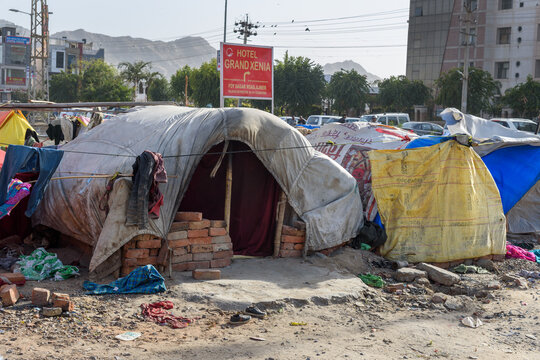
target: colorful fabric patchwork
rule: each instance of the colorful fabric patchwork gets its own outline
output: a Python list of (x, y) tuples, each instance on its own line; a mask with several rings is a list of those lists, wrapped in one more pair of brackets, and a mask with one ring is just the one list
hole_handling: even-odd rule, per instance
[(31, 184), (23, 182), (17, 179), (12, 179), (9, 185), (8, 184), (7, 198), (6, 202), (0, 206), (0, 219), (7, 215), (9, 215), (13, 208), (23, 199), (30, 194)]

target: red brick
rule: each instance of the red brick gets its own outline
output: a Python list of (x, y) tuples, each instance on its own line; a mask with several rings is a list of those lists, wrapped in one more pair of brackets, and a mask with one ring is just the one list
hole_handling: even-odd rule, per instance
[(0, 273), (0, 277), (1, 276), (9, 280), (11, 283), (20, 285), (24, 285), (26, 281), (26, 280), (23, 274), (21, 273)]
[(217, 259), (230, 258), (233, 256), (233, 251), (231, 250), (227, 250), (229, 251), (222, 251), (214, 252), (213, 255), (213, 259)]
[(192, 277), (197, 280), (219, 280), (221, 277), (221, 271), (219, 270), (207, 269), (194, 269), (192, 273)]
[(32, 303), (33, 305), (42, 306), (48, 305), (50, 300), (50, 291), (46, 289), (40, 288), (34, 288), (32, 292)]
[(145, 258), (149, 256), (149, 249), (130, 249), (126, 252), (125, 257), (128, 258)]
[(233, 249), (232, 243), (223, 243), (221, 244), (213, 244), (213, 248), (212, 250), (213, 252), (217, 252), (231, 250)]
[(280, 250), (279, 255), (281, 257), (301, 257), (302, 255), (302, 251), (298, 250)]
[(191, 246), (191, 252), (194, 253), (200, 253), (213, 252), (213, 245), (209, 244), (196, 244)]
[(136, 241), (130, 241), (124, 245), (124, 248), (127, 249), (134, 249), (136, 247), (135, 242)]
[(189, 266), (187, 266), (187, 270), (192, 270), (190, 271), (197, 269), (206, 269), (210, 267), (210, 261), (200, 261), (196, 262), (191, 262), (185, 263)]
[(212, 244), (211, 239), (211, 237), (198, 237), (196, 238), (189, 238), (189, 241), (190, 245)]
[(174, 249), (175, 248), (184, 247), (189, 245), (190, 243), (188, 239), (186, 238), (187, 239), (169, 240), (169, 247)]
[(212, 236), (222, 236), (227, 235), (227, 230), (224, 228), (210, 228), (209, 231), (209, 235)]
[(305, 241), (305, 237), (297, 236), (286, 235), (282, 235), (282, 242), (287, 243), (304, 243)]
[(188, 238), (195, 238), (204, 237), (208, 237), (208, 229), (200, 229), (198, 230), (188, 230)]
[(63, 298), (58, 298), (54, 300), (53, 301), (53, 306), (62, 308), (63, 311), (73, 311), (74, 309), (74, 303), (68, 299), (67, 300)]
[(161, 246), (161, 240), (140, 240), (138, 241), (137, 242), (137, 248), (142, 249), (159, 249)]
[(70, 299), (69, 295), (65, 293), (61, 293), (53, 292), (51, 296), (51, 301), (54, 303), (55, 300), (59, 299), (70, 300)]
[(188, 248), (186, 247), (179, 247), (181, 248), (177, 248), (173, 249), (173, 255), (177, 256), (179, 255), (183, 255), (188, 253)]
[(175, 220), (178, 221), (200, 221), (204, 218), (202, 218), (202, 213), (200, 212), (177, 212), (175, 216)]
[(290, 243), (281, 243), (281, 249), (284, 250), (294, 250), (294, 247), (300, 244)]
[(122, 265), (127, 266), (136, 266), (137, 264), (137, 259), (135, 258), (124, 258), (122, 262)]
[(154, 249), (150, 249), (149, 255), (152, 256), (157, 256), (159, 253), (160, 249), (158, 248), (152, 248)]
[(0, 291), (0, 295), (2, 302), (3, 306), (9, 306), (13, 305), (17, 302), (20, 297), (20, 295), (15, 284), (9, 284), (11, 285), (6, 285), (2, 286), (2, 290)]
[(221, 227), (225, 228), (226, 226), (226, 222), (223, 220), (211, 220), (210, 223), (210, 227), (217, 228)]
[(172, 258), (172, 262), (173, 264), (180, 263), (188, 262), (193, 260), (193, 254), (185, 254), (183, 255), (173, 256)]
[(193, 253), (193, 261), (197, 261), (212, 260), (213, 258), (213, 253), (209, 252), (210, 253)]
[(127, 275), (133, 271), (136, 267), (137, 266), (122, 266), (121, 269), (121, 275), (123, 276)]
[(225, 259), (221, 259), (211, 260), (210, 265), (211, 268), (219, 268), (229, 266), (231, 263), (231, 259), (229, 258), (223, 258)]
[(282, 234), (287, 235), (296, 236), (300, 236), (305, 237), (305, 231), (301, 230), (298, 229), (291, 226), (285, 225), (283, 225), (282, 230)]
[(304, 244), (294, 244), (294, 250), (303, 250), (304, 248)]
[(138, 235), (134, 238), (131, 240), (138, 241), (151, 240), (153, 237), (153, 235), (149, 234), (141, 234), (139, 235)]
[(195, 230), (206, 229), (210, 227), (210, 220), (204, 219), (200, 221), (197, 221), (189, 222), (188, 229), (193, 230)]
[(148, 256), (150, 257), (142, 258), (138, 258), (137, 260), (137, 264), (138, 266), (149, 265), (157, 265), (157, 256)]
[(189, 264), (188, 262), (185, 262), (181, 263), (173, 263), (172, 265), (172, 269), (175, 271), (184, 272), (182, 271), (187, 271), (189, 266), (188, 264)]
[(294, 227), (300, 230), (306, 230), (306, 226), (305, 222), (299, 220), (295, 220), (297, 221), (294, 221), (293, 226)]
[(182, 231), (170, 232), (167, 237), (169, 240), (173, 240), (186, 239), (188, 236), (188, 234), (186, 230)]
[(230, 243), (231, 241), (231, 240), (230, 236), (226, 235), (224, 236), (216, 236), (212, 237), (212, 242), (213, 244), (226, 243)]
[(173, 222), (170, 229), (170, 232), (180, 231), (183, 230), (187, 230), (189, 227), (189, 222), (185, 222)]

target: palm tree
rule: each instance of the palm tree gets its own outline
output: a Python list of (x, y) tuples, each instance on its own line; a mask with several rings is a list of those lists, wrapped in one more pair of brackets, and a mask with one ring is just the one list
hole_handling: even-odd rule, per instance
[(141, 79), (147, 79), (151, 68), (151, 62), (137, 61), (133, 63), (125, 62), (121, 62), (118, 66), (119, 71), (120, 69), (120, 74), (123, 79), (132, 85), (134, 92)]

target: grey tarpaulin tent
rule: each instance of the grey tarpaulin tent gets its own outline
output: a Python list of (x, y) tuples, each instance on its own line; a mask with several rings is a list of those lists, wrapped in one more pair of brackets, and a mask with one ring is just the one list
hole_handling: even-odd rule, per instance
[(100, 178), (67, 179), (52, 181), (33, 218), (33, 224), (41, 223), (94, 247), (89, 270), (94, 270), (134, 236), (146, 232), (165, 238), (191, 178), (202, 156), (213, 146), (227, 140), (239, 141), (249, 146), (285, 192), (292, 208), (306, 223), (306, 250), (319, 250), (340, 244), (355, 236), (363, 224), (362, 207), (355, 179), (333, 160), (311, 148), (309, 142), (297, 131), (275, 116), (262, 111), (251, 109), (198, 109), (170, 106), (140, 107), (106, 122), (62, 147), (65, 152), (64, 157), (54, 176), (59, 177), (89, 174), (131, 173), (135, 158), (145, 150), (161, 153), (164, 157), (164, 165), (169, 175), (177, 175), (159, 186), (165, 198), (160, 217), (150, 221), (150, 230), (140, 230), (135, 226), (125, 226), (125, 211), (131, 180), (125, 179), (116, 182), (109, 201), (110, 211), (108, 215), (99, 209), (99, 202), (105, 190), (106, 179)]

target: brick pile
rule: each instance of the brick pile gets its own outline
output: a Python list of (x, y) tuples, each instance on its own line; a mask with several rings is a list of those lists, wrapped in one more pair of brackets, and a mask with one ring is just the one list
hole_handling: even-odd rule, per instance
[(172, 225), (166, 242), (152, 235), (138, 235), (125, 245), (122, 250), (122, 260), (121, 275), (125, 276), (139, 266), (150, 264), (153, 265), (164, 266), (168, 264), (169, 248), (172, 252), (171, 257), (172, 271), (190, 271), (196, 269), (221, 268), (230, 265), (233, 254), (231, 239), (227, 233), (225, 221), (221, 220), (204, 220), (201, 212), (178, 212)]
[(296, 222), (294, 226), (283, 225), (282, 230), (281, 247), (280, 245), (279, 257), (302, 257), (305, 242), (305, 238), (306, 234), (305, 230), (305, 226), (306, 225), (302, 226), (303, 223)]
[(227, 233), (225, 221), (221, 220), (211, 220), (203, 219), (202, 212), (178, 212), (175, 217), (175, 221), (172, 225), (168, 237), (168, 244), (172, 251), (172, 257), (171, 262), (173, 271), (191, 271), (197, 269), (220, 268), (230, 265), (233, 254), (233, 248), (230, 236)]

